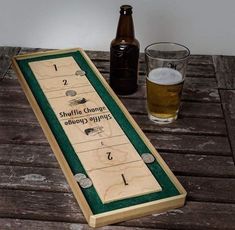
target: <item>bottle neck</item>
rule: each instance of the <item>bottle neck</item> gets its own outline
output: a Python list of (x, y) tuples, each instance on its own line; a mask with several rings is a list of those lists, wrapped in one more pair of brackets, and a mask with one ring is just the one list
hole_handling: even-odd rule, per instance
[(117, 29), (116, 38), (133, 38), (133, 40), (135, 36), (134, 33), (134, 26), (132, 17), (131, 13), (130, 15), (123, 15), (121, 14), (120, 16), (118, 25)]

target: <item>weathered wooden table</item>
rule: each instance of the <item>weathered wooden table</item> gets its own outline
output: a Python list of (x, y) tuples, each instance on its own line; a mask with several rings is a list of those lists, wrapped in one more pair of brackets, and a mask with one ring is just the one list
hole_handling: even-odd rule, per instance
[[(144, 59), (142, 54), (140, 61), (140, 87), (136, 94), (120, 98), (142, 129), (146, 134), (184, 186), (188, 193), (186, 205), (182, 208), (164, 213), (147, 216), (103, 228), (116, 230), (131, 229), (235, 229), (235, 168), (234, 164), (235, 154), (235, 57), (217, 56), (204, 56), (198, 55), (192, 56), (189, 62), (182, 98), (182, 104), (179, 119), (172, 124), (161, 126), (151, 123), (146, 116), (145, 101)], [(0, 47), (0, 185), (0, 229), (85, 229), (89, 229), (77, 203), (60, 169), (39, 125), (11, 67), (11, 56), (20, 53), (37, 51), (40, 49), (30, 49), (14, 47)], [(104, 77), (108, 79), (109, 71), (109, 52), (87, 51), (89, 55)]]

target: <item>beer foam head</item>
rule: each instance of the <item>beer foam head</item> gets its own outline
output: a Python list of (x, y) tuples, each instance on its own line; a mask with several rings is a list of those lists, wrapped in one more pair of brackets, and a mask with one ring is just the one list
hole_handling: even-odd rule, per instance
[(176, 84), (182, 82), (183, 78), (181, 73), (180, 72), (176, 70), (171, 68), (164, 67), (162, 68), (158, 68), (151, 70), (148, 76), (148, 79), (153, 82), (157, 84), (168, 85), (172, 84)]

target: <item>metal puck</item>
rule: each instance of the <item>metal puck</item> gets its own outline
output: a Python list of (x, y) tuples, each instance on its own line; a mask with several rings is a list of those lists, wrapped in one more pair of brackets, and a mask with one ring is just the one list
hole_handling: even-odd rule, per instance
[(67, 95), (65, 96), (72, 96), (72, 97), (77, 95), (77, 92), (74, 90), (67, 90), (65, 94)]
[(144, 162), (148, 164), (149, 163), (153, 163), (155, 160), (154, 156), (152, 154), (148, 153), (143, 153), (141, 156)]
[(74, 175), (75, 178), (78, 183), (80, 183), (81, 180), (86, 178), (86, 175), (82, 173), (78, 173)]
[(75, 73), (75, 75), (84, 76), (85, 75), (85, 71), (81, 70), (77, 70)]
[(88, 178), (83, 178), (85, 179), (81, 179), (79, 182), (80, 186), (83, 188), (88, 188), (92, 186), (93, 185), (91, 180)]

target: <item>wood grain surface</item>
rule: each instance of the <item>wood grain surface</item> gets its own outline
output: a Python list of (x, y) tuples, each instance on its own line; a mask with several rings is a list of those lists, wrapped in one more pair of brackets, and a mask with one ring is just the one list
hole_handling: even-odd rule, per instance
[[(116, 230), (133, 229), (141, 230), (148, 229), (216, 229), (220, 230), (235, 229), (235, 173), (234, 158), (235, 154), (234, 117), (235, 112), (234, 73), (234, 65), (235, 57), (199, 55), (194, 55), (190, 58), (185, 81), (179, 118), (175, 123), (162, 126), (151, 123), (146, 117), (145, 97), (146, 99), (144, 55), (140, 55), (140, 67), (139, 88), (138, 92), (132, 95), (119, 97), (166, 162), (186, 189), (188, 193), (186, 205), (182, 208), (159, 214), (155, 214), (140, 218), (101, 228), (107, 230), (112, 229)], [(0, 47), (0, 74), (3, 79), (0, 83), (0, 229), (60, 229), (90, 229), (86, 223), (85, 219), (60, 169), (56, 160), (24, 94), (11, 67), (10, 57), (18, 53), (25, 53), (44, 50), (38, 49), (7, 47)], [(87, 53), (107, 80), (109, 76), (109, 53), (101, 51), (88, 51)]]

